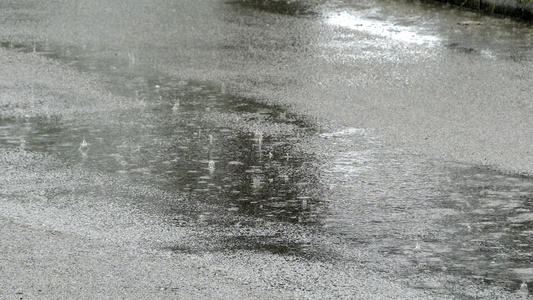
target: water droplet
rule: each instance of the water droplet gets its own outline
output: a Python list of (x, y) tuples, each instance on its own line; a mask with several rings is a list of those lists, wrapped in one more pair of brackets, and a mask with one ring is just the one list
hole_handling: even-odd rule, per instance
[(520, 291), (526, 293), (528, 292), (528, 286), (524, 280), (520, 286)]
[(129, 67), (133, 67), (135, 64), (135, 56), (133, 52), (129, 51), (128, 51)]
[(254, 140), (255, 140), (259, 143), (261, 143), (263, 139), (263, 135), (262, 131), (258, 130), (256, 130), (254, 134)]
[(180, 105), (180, 102), (178, 98), (176, 102), (173, 106), (172, 109), (174, 112), (178, 110)]
[(251, 184), (252, 188), (256, 190), (260, 188), (261, 188), (261, 181), (259, 177), (254, 177), (252, 178), (252, 182)]
[(283, 180), (286, 184), (289, 180), (289, 175), (285, 174), (281, 174), (280, 176)]
[(85, 148), (89, 146), (89, 145), (86, 141), (84, 137), (80, 145), (79, 149)]
[(302, 199), (302, 208), (303, 210), (307, 210), (308, 208), (308, 200), (306, 199)]
[(215, 161), (213, 160), (209, 160), (208, 163), (208, 168), (211, 175), (212, 175), (213, 171), (214, 173), (215, 167)]
[(422, 250), (421, 251), (421, 247), (419, 243), (420, 242), (417, 242), (415, 247), (413, 251), (416, 253), (420, 253)]

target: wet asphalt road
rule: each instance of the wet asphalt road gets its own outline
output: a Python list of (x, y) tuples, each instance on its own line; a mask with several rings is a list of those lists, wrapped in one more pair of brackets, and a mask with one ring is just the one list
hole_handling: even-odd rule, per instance
[[(72, 65), (83, 64), (84, 55), (93, 58), (93, 62), (79, 68), (109, 73), (121, 66), (135, 65), (142, 74), (160, 74), (212, 83), (232, 92), (291, 106), (314, 117), (354, 127), (377, 129), (394, 142), (455, 160), (492, 166), (505, 171), (529, 173), (533, 170), (530, 150), (531, 134), (529, 129), (531, 52), (531, 25), (430, 4), (369, 2), (343, 3), (297, 1), (291, 2), (232, 1), (226, 2), (209, 1), (195, 4), (184, 1), (173, 3), (133, 3), (116, 4), (55, 1), (49, 5), (54, 12), (41, 17), (22, 12), (13, 14), (10, 18), (19, 18), (15, 26), (4, 28), (5, 41), (39, 48), (54, 47), (54, 42), (64, 46), (62, 52), (51, 56), (70, 60)], [(32, 17), (43, 18), (39, 21), (32, 21)]]
[[(375, 1), (176, 1), (53, 1), (40, 3), (32, 1), (5, 1), (1, 3), (2, 81), (0, 139), (2, 147), (2, 216), (5, 240), (3, 270), (12, 277), (1, 284), (7, 295), (53, 298), (68, 295), (142, 295), (145, 299), (171, 297), (232, 299), (237, 294), (249, 298), (351, 298), (418, 299), (437, 298), (484, 299), (525, 297), (527, 288), (520, 284), (533, 282), (533, 269), (530, 265), (532, 179), (527, 175), (533, 172), (531, 119), (532, 25), (425, 3)], [(27, 275), (38, 271), (44, 274), (38, 281)], [(105, 285), (94, 273), (108, 274)], [(71, 287), (86, 286), (83, 292)]]

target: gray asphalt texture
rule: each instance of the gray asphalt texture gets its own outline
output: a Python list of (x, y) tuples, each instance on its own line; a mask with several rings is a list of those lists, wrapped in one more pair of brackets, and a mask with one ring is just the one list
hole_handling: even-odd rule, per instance
[[(491, 168), (510, 174), (533, 174), (531, 115), (533, 111), (531, 77), (533, 73), (531, 25), (430, 4), (363, 1), (356, 3), (333, 3), (326, 1), (296, 1), (277, 8), (254, 1), (159, 1), (56, 0), (47, 2), (10, 0), (0, 3), (0, 38), (12, 45), (53, 46), (64, 50), (53, 59), (38, 53), (24, 53), (10, 47), (0, 49), (0, 102), (2, 119), (28, 120), (34, 117), (81, 120), (95, 124), (110, 123), (116, 111), (142, 110), (145, 103), (121, 93), (124, 82), (108, 80), (115, 69), (109, 65), (131, 66), (132, 77), (153, 74), (206, 82), (223, 88), (229, 93), (284, 106), (290, 111), (305, 116), (326, 127), (370, 129), (386, 147), (399, 148), (439, 161), (450, 161)], [(206, 242), (186, 229), (170, 225), (156, 202), (176, 196), (148, 184), (142, 185), (81, 166), (65, 164), (53, 153), (38, 153), (4, 146), (0, 150), (0, 252), (0, 298), (5, 299), (449, 299), (523, 299), (525, 295), (496, 286), (478, 284), (469, 279), (443, 272), (440, 276), (417, 274), (405, 281), (379, 270), (404, 268), (403, 262), (387, 259), (386, 255), (361, 251), (360, 259), (351, 261), (312, 261), (253, 251), (182, 253), (171, 250), (174, 245)], [(61, 62), (61, 56), (69, 57), (73, 51), (98, 63), (78, 69)], [(135, 201), (139, 198), (156, 199), (151, 203)], [(344, 11), (357, 11), (351, 17), (343, 15)], [(410, 38), (397, 34), (406, 29)], [(315, 151), (327, 156), (328, 148)], [(410, 247), (405, 256), (416, 255)]]

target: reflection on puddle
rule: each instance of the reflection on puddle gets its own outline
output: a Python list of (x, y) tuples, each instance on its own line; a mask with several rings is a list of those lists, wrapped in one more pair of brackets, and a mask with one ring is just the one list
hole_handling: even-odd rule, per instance
[[(334, 11), (325, 12), (323, 22), (334, 29), (337, 33), (324, 40), (323, 47), (326, 52), (322, 55), (325, 60), (352, 59), (383, 59), (395, 61), (407, 61), (427, 57), (434, 57), (438, 51), (438, 47), (441, 43), (441, 37), (423, 27), (416, 26), (405, 20), (381, 20), (383, 16), (367, 9), (361, 11), (350, 10), (346, 11)], [(403, 26), (402, 22), (408, 24)]]
[(421, 44), (434, 45), (440, 41), (440, 38), (436, 36), (426, 35), (421, 34), (413, 30), (413, 26), (407, 27), (383, 21), (361, 17), (352, 13), (344, 12), (337, 13), (333, 13), (326, 15), (326, 22), (328, 24), (366, 33), (377, 36), (383, 37), (393, 41), (416, 44)]
[(163, 187), (188, 193), (198, 201), (223, 205), (230, 213), (244, 213), (255, 216), (295, 223), (315, 223), (318, 216), (312, 211), (316, 203), (316, 180), (311, 157), (294, 149), (294, 144), (310, 130), (298, 120), (279, 109), (255, 103), (248, 99), (239, 99), (224, 94), (219, 90), (204, 85), (176, 82), (165, 85), (145, 84), (153, 88), (148, 91), (138, 90), (139, 97), (155, 99), (152, 112), (118, 115), (116, 120), (97, 126), (41, 120), (13, 121), (5, 120), (0, 123), (0, 139), (5, 144), (33, 151), (52, 151), (73, 164), (81, 164), (96, 169), (125, 174), (144, 180), (154, 181)]
[(410, 3), (406, 5), (397, 2), (376, 8), (374, 4), (363, 2), (326, 10), (323, 14), (323, 22), (331, 27), (340, 29), (324, 42), (325, 49), (335, 49), (325, 55), (325, 59), (341, 55), (345, 58), (381, 59), (411, 61), (419, 56), (426, 57), (432, 57), (450, 52), (479, 56), (489, 60), (495, 60), (530, 61), (532, 56), (531, 39), (532, 32), (529, 25), (525, 23), (441, 7), (439, 4), (432, 4), (414, 5)]

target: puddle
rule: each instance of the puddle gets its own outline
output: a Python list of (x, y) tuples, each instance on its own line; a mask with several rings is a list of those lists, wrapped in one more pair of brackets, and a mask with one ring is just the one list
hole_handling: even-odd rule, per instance
[[(294, 256), (313, 260), (350, 259), (361, 249), (377, 253), (390, 260), (406, 262), (410, 267), (372, 266), (408, 279), (419, 274), (459, 274), (483, 284), (498, 284), (515, 291), (524, 281), (533, 287), (532, 251), (533, 215), (533, 178), (507, 175), (481, 168), (445, 162), (430, 162), (409, 152), (385, 147), (368, 130), (353, 128), (325, 133), (282, 109), (226, 94), (222, 88), (200, 83), (160, 77), (151, 79), (136, 77), (129, 81), (137, 96), (147, 102), (146, 110), (126, 113), (103, 124), (55, 119), (0, 120), (0, 143), (5, 147), (18, 148), (22, 151), (42, 151), (54, 153), (68, 164), (104, 171), (185, 195), (186, 201), (164, 203), (166, 213), (175, 226), (188, 227), (198, 240), (194, 245), (177, 243), (168, 250), (186, 253), (251, 251)], [(318, 137), (319, 143), (333, 148), (316, 157), (312, 148), (305, 152), (300, 146)], [(333, 250), (324, 248), (324, 243), (334, 244)], [(361, 264), (374, 264), (371, 260)]]
[(147, 111), (134, 115), (127, 113), (98, 126), (58, 120), (34, 119), (24, 121), (0, 120), (0, 139), (4, 145), (31, 151), (49, 151), (57, 154), (70, 164), (78, 164), (112, 173), (126, 174), (141, 180), (152, 181), (167, 189), (188, 193), (203, 201), (227, 205), (227, 210), (272, 218), (290, 222), (316, 222), (314, 214), (308, 212), (317, 200), (313, 194), (317, 181), (313, 172), (313, 157), (293, 149), (299, 138), (303, 138), (313, 130), (304, 126), (302, 121), (278, 108), (262, 105), (251, 100), (232, 97), (206, 85), (178, 82), (156, 85), (149, 82), (144, 86), (151, 86), (151, 91), (139, 90), (139, 97), (151, 97), (155, 101)]
[(412, 26), (407, 27), (390, 22), (373, 19), (366, 17), (366, 18), (353, 13), (345, 12), (341, 12), (337, 13), (330, 13), (325, 16), (327, 24), (340, 27), (363, 32), (368, 34), (386, 38), (390, 41), (412, 44), (419, 44), (434, 45), (440, 42), (440, 38), (438, 36), (421, 34), (416, 31), (417, 28)]
[[(35, 52), (57, 60), (68, 60), (71, 65), (82, 70), (90, 70), (94, 67), (107, 66), (102, 72), (115, 79), (122, 68), (129, 71), (117, 80), (124, 83), (121, 93), (145, 103), (144, 109), (118, 112), (113, 119), (97, 121), (91, 118), (75, 120), (56, 118), (0, 119), (0, 142), (3, 146), (18, 148), (22, 151), (40, 151), (54, 153), (67, 164), (123, 176), (135, 181), (152, 184), (164, 190), (184, 195), (187, 201), (162, 203), (163, 209), (176, 226), (198, 227), (207, 229), (245, 226), (228, 236), (210, 236), (226, 249), (249, 249), (255, 244), (259, 250), (279, 254), (305, 254), (304, 247), (298, 242), (287, 244), (279, 233), (273, 234), (270, 241), (242, 236), (242, 230), (259, 230), (255, 221), (312, 226), (319, 223), (322, 206), (320, 199), (321, 190), (318, 179), (316, 157), (298, 148), (298, 144), (316, 131), (312, 125), (278, 107), (262, 104), (252, 99), (236, 97), (226, 93), (223, 87), (216, 87), (208, 84), (164, 77), (144, 77), (133, 71), (126, 61), (114, 65), (94, 59), (86, 59), (74, 49), (64, 51), (65, 55), (56, 54), (51, 46), (37, 45), (28, 47), (3, 43), (4, 47), (24, 52)], [(206, 251), (198, 248), (194, 251)]]
[[(192, 253), (215, 251), (253, 251), (315, 259), (351, 259), (362, 249), (391, 261), (378, 262), (357, 258), (362, 264), (406, 278), (415, 274), (459, 274), (483, 283), (496, 283), (515, 291), (523, 281), (533, 287), (533, 268), (530, 263), (533, 219), (533, 182), (531, 178), (504, 175), (483, 169), (446, 162), (436, 162), (381, 144), (368, 130), (356, 129), (324, 133), (314, 125), (280, 108), (228, 94), (222, 86), (143, 73), (136, 67), (134, 54), (127, 51), (113, 53), (114, 59), (103, 59), (97, 49), (60, 48), (43, 44), (19, 45), (3, 42), (0, 46), (13, 51), (34, 52), (69, 65), (76, 69), (105, 75), (111, 90), (146, 104), (144, 109), (123, 112), (108, 120), (41, 118), (0, 120), (0, 145), (22, 150), (54, 153), (68, 165), (92, 169), (152, 185), (184, 196), (184, 201), (162, 201), (163, 210), (175, 226), (187, 227), (199, 241), (196, 246), (179, 244), (169, 247), (172, 251)], [(438, 38), (383, 21), (372, 21), (346, 14), (338, 14), (329, 19), (331, 25), (385, 37), (394, 37), (402, 44), (437, 43)], [(312, 14), (312, 9), (299, 1), (239, 1), (234, 3), (274, 13), (293, 15)], [(454, 51), (476, 54), (478, 49), (453, 40), (448, 47)], [(323, 149), (315, 152), (302, 146), (316, 139)], [(324, 244), (333, 247), (332, 251), (325, 249)]]
[(533, 258), (533, 252), (531, 248), (533, 241), (533, 178), (521, 176), (504, 175), (500, 173), (476, 167), (467, 167), (459, 172), (455, 169), (451, 174), (452, 183), (446, 197), (447, 207), (452, 209), (458, 213), (448, 217), (446, 222), (459, 225), (449, 229), (450, 238), (448, 246), (449, 250), (441, 253), (450, 263), (450, 268), (469, 274), (473, 277), (488, 283), (492, 282), (503, 284), (512, 290), (524, 282), (532, 286), (533, 280), (533, 274), (531, 270), (531, 262)]
[(385, 3), (377, 6), (369, 0), (356, 3), (332, 5), (323, 9), (320, 15), (324, 24), (336, 29), (338, 33), (325, 40), (322, 46), (327, 52), (323, 58), (328, 59), (336, 56), (342, 59), (381, 59), (403, 61), (411, 61), (420, 57), (429, 57), (444, 56), (448, 53), (478, 56), (488, 60), (508, 60), (527, 63), (533, 57), (531, 47), (532, 33), (530, 24), (522, 22), (445, 7), (439, 3), (428, 3), (408, 4), (395, 2)]
[[(386, 148), (367, 131), (360, 129), (348, 129), (321, 135), (334, 144), (341, 151), (332, 151), (332, 155), (320, 177), (331, 192), (325, 194), (328, 210), (324, 218), (326, 230), (343, 237), (344, 243), (382, 254), (389, 260), (373, 266), (385, 272), (401, 274), (402, 280), (409, 284), (421, 274), (433, 274), (430, 276), (444, 276), (448, 274), (459, 274), (481, 284), (496, 284), (516, 292), (524, 281), (530, 288), (533, 284), (533, 274), (531, 266), (533, 255), (531, 248), (533, 240), (533, 178), (515, 175), (507, 175), (484, 168), (448, 162), (430, 162), (423, 158), (398, 149)], [(395, 265), (401, 265), (400, 269), (395, 269)]]
[(327, 60), (345, 59), (354, 60), (370, 60), (381, 59), (397, 61), (410, 61), (421, 58), (434, 57), (440, 52), (440, 46), (443, 40), (443, 34), (419, 19), (415, 23), (411, 18), (398, 17), (396, 9), (389, 8), (384, 12), (382, 7), (376, 8), (373, 4), (361, 3), (353, 6), (342, 6), (325, 9), (321, 14), (322, 22), (330, 29), (338, 33), (324, 38), (321, 48), (325, 51), (323, 58)]

